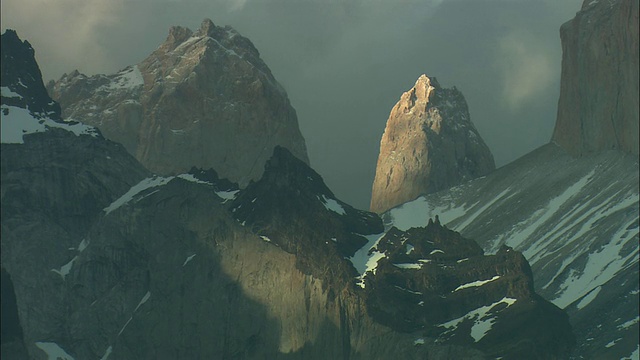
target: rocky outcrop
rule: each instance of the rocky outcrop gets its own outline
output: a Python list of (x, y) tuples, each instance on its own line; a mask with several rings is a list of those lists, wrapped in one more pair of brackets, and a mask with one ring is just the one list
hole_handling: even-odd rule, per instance
[(533, 274), (523, 254), (504, 246), (496, 254), (485, 256), (478, 244), (441, 225), (437, 216), (435, 222), (430, 219), (427, 226), (401, 231), (393, 226), (370, 250), (380, 257), (375, 267), (367, 272), (364, 284), (368, 309), (375, 319), (399, 331), (422, 331), (426, 337), (436, 338), (439, 343), (460, 345), (479, 349), (492, 358), (499, 357), (516, 359), (529, 358), (564, 359), (568, 357), (574, 342), (567, 315), (535, 293), (533, 286)]
[(107, 138), (119, 142), (148, 169), (161, 175), (171, 175), (188, 171), (192, 166), (216, 169), (221, 176), (246, 186), (250, 180), (259, 180), (265, 162), (276, 145), (288, 148), (295, 156), (308, 163), (305, 142), (298, 128), (297, 117), (282, 86), (277, 82), (251, 42), (230, 27), (217, 27), (208, 18), (195, 33), (184, 27), (172, 27), (166, 41), (141, 63), (128, 67), (114, 75), (99, 75), (88, 77), (75, 71), (48, 85), (53, 98), (60, 102), (65, 118), (76, 119), (99, 128)]
[(638, 18), (639, 8), (637, 0), (585, 0), (575, 18), (563, 25), (560, 30), (563, 51), (561, 85), (557, 121), (552, 140), (572, 155), (577, 156), (609, 149), (617, 149), (637, 156), (639, 152), (639, 23)]
[(2, 76), (0, 83), (2, 90), (2, 104), (6, 106), (13, 106), (26, 109), (29, 104), (29, 111), (36, 116), (45, 116), (56, 121), (61, 121), (61, 112), (59, 104), (51, 100), (44, 86), (41, 73), (35, 58), (35, 52), (29, 42), (20, 40), (14, 30), (9, 29), (1, 36), (1, 45), (3, 49), (0, 65)]
[(442, 88), (435, 78), (422, 75), (411, 89), (403, 94), (391, 112), (380, 145), (380, 149), (372, 191), (371, 211), (381, 213), (395, 206), (414, 199), (420, 195), (439, 191), (468, 180), (487, 174), (495, 168), (493, 156), (472, 123), (464, 97), (456, 88), (448, 89)]

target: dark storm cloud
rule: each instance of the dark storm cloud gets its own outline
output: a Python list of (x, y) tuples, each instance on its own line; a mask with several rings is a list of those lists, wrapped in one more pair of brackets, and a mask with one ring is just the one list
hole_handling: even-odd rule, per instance
[(437, 77), (444, 87), (457, 86), (467, 99), (473, 121), (495, 156), (498, 165), (503, 165), (549, 141), (555, 123), (561, 53), (558, 31), (560, 24), (572, 18), (582, 1), (453, 0), (437, 1), (322, 1), (236, 0), (232, 1), (70, 0), (3, 0), (2, 5), (2, 28), (16, 28), (19, 35), (33, 43), (46, 80), (77, 68), (88, 74), (112, 72), (141, 60), (165, 39), (169, 25), (179, 25), (197, 28), (204, 17), (210, 18), (218, 25), (230, 25), (252, 40), (279, 81), (285, 87), (298, 114), (301, 129), (306, 139), (312, 165), (340, 198), (362, 208), (367, 208), (377, 159), (379, 142), (390, 110), (403, 92), (409, 89), (421, 73)]

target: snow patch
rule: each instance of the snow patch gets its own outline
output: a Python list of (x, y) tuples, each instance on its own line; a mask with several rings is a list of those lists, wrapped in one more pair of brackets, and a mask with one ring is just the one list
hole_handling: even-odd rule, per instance
[(106, 350), (104, 355), (102, 356), (100, 360), (107, 360), (110, 355), (111, 354), (113, 349), (111, 345), (106, 349)]
[(473, 310), (461, 317), (439, 325), (439, 326), (447, 328), (447, 332), (454, 331), (458, 326), (461, 323), (466, 319), (475, 321), (471, 329), (471, 335), (476, 342), (480, 341), (491, 329), (495, 321), (495, 317), (490, 315), (491, 310), (498, 305), (502, 303), (506, 304), (508, 307), (514, 304), (517, 300), (512, 298), (505, 297), (499, 301), (483, 307)]
[(89, 242), (85, 239), (83, 239), (78, 246), (78, 249), (76, 249), (80, 252), (84, 251), (89, 244)]
[(598, 286), (581, 299), (580, 302), (576, 305), (578, 309), (582, 309), (595, 299), (603, 287), (599, 286)]
[(614, 346), (618, 341), (622, 340), (622, 338), (618, 338), (618, 339), (611, 341), (605, 345), (605, 348), (609, 348)]
[(147, 302), (151, 295), (152, 294), (148, 291), (143, 297), (140, 301), (139, 303), (134, 310), (134, 313), (138, 310), (140, 306)]
[(217, 191), (215, 192), (217, 196), (218, 196), (224, 200), (224, 202), (235, 199), (236, 196), (239, 191), (240, 190), (235, 190), (233, 191)]
[(73, 259), (66, 264), (62, 266), (59, 270), (57, 269), (52, 269), (50, 270), (56, 273), (57, 273), (61, 276), (64, 281), (65, 279), (65, 278), (69, 273), (72, 268), (73, 264), (77, 259), (76, 255)]
[(617, 326), (617, 327), (619, 330), (626, 329), (638, 323), (640, 319), (640, 317), (637, 316), (637, 317), (624, 323)]
[(362, 247), (349, 259), (360, 275), (357, 277), (358, 281), (357, 284), (364, 289), (364, 277), (368, 271), (373, 271), (375, 275), (375, 270), (378, 260), (385, 256), (384, 254), (372, 249), (376, 248), (379, 241), (385, 234), (380, 232), (380, 234), (362, 235), (369, 241)]
[(449, 205), (441, 206), (433, 206), (427, 202), (423, 196), (413, 201), (408, 202), (396, 208), (392, 209), (388, 212), (392, 220), (392, 225), (400, 230), (405, 231), (411, 228), (425, 226), (429, 218), (438, 215), (441, 223), (446, 224), (456, 219), (465, 214), (465, 207), (451, 207), (452, 202), (446, 202), (447, 198), (442, 200)]
[[(620, 271), (630, 262), (638, 263), (638, 249), (640, 247), (636, 241), (635, 246), (635, 250), (623, 257), (620, 254), (627, 243), (637, 237), (637, 233), (626, 231), (627, 225), (623, 224), (615, 234), (611, 237), (611, 241), (605, 246), (589, 254), (583, 269), (579, 272), (575, 271), (560, 285), (559, 294), (552, 302), (560, 308), (564, 308), (586, 294), (594, 287), (603, 285)], [(613, 207), (621, 209), (626, 207), (624, 201), (618, 205)], [(636, 194), (630, 198), (638, 202), (638, 195)]]
[(96, 137), (98, 133), (96, 128), (80, 123), (59, 123), (47, 118), (36, 118), (26, 109), (12, 106), (2, 105), (0, 108), (1, 129), (0, 127), (0, 142), (8, 144), (24, 144), (23, 135), (44, 132), (51, 128), (60, 128), (73, 133), (77, 136), (84, 135), (88, 135)]
[(9, 98), (15, 98), (22, 99), (23, 97), (19, 94), (14, 92), (7, 87), (3, 86), (4, 87), (0, 87), (0, 94), (2, 97)]
[[(522, 222), (515, 226), (516, 231), (508, 235), (508, 240), (506, 244), (514, 248), (518, 248), (539, 229), (543, 225), (557, 216), (555, 215), (566, 202), (573, 197), (579, 194), (592, 177), (595, 171), (593, 171), (588, 174), (569, 187), (561, 194), (550, 200), (546, 207), (538, 210), (529, 219)], [(527, 259), (531, 259), (534, 246), (526, 250), (524, 254)]]
[(405, 244), (406, 250), (406, 255), (408, 255), (414, 250), (414, 246), (413, 246), (409, 244)]
[(324, 195), (322, 195), (322, 201), (326, 209), (327, 209), (336, 213), (340, 215), (345, 215), (346, 213), (343, 207), (334, 199), (328, 198)]
[(422, 338), (419, 338), (414, 341), (414, 345), (423, 345), (425, 342), (426, 341)]
[(194, 175), (190, 174), (181, 174), (176, 176), (177, 177), (184, 180), (200, 184), (211, 185), (212, 185), (210, 182), (204, 181), (196, 178)]
[(186, 265), (197, 255), (195, 254), (188, 256), (184, 262), (182, 266), (184, 267)]
[(260, 237), (263, 241), (268, 242), (272, 242), (271, 239), (266, 236), (262, 236), (262, 234)]
[(500, 278), (500, 276), (495, 276), (490, 279), (476, 281), (458, 286), (453, 292), (455, 292), (466, 288), (477, 287), (481, 286), (496, 280)]
[(638, 345), (636, 349), (627, 357), (622, 358), (625, 360), (629, 359), (632, 360), (638, 360), (640, 357), (640, 345)]
[(398, 264), (393, 264), (393, 266), (403, 269), (421, 269), (421, 265), (420, 264), (412, 263), (402, 263)]
[(402, 291), (408, 292), (412, 294), (418, 295), (422, 295), (422, 292), (415, 291), (405, 288), (395, 285), (394, 286), (395, 288)]
[(57, 344), (53, 342), (36, 342), (35, 345), (47, 354), (48, 360), (74, 360), (74, 358), (70, 355), (63, 349)]
[(128, 67), (118, 73), (114, 79), (112, 79), (110, 83), (102, 86), (99, 90), (124, 90), (136, 88), (144, 85), (144, 81), (143, 76), (136, 64), (132, 67)]
[[(169, 177), (165, 177), (153, 176), (153, 177), (144, 179), (137, 184), (132, 187), (123, 195), (107, 207), (103, 209), (107, 215), (108, 214), (126, 204), (130, 201), (134, 199), (135, 196), (147, 189), (159, 186), (165, 185), (174, 178), (173, 176)], [(143, 197), (138, 199), (139, 202)]]

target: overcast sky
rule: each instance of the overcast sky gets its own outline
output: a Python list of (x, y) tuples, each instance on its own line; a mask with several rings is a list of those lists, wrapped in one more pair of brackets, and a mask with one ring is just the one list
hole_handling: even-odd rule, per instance
[(251, 0), (205, 1), (195, 0), (1, 0), (2, 30), (13, 28), (33, 45), (45, 80), (57, 79), (64, 73), (77, 69), (86, 74), (111, 73), (142, 60), (166, 38), (169, 26), (180, 25), (197, 29), (205, 16), (218, 25), (230, 25), (253, 42), (278, 81), (284, 86), (298, 115), (301, 130), (306, 140), (311, 163), (339, 198), (360, 208), (368, 208), (380, 141), (389, 112), (402, 93), (410, 88), (422, 73), (436, 77), (444, 87), (457, 86), (467, 99), (472, 120), (493, 153), (499, 167), (550, 141), (555, 121), (559, 87), (561, 55), (559, 27), (579, 10), (582, 0)]

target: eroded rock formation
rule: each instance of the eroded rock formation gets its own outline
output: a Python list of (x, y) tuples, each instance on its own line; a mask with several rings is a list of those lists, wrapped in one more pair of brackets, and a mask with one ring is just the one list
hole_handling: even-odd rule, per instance
[(495, 168), (493, 156), (471, 121), (466, 101), (460, 91), (455, 88), (447, 89), (440, 86), (436, 79), (422, 75), (411, 89), (403, 94), (391, 112), (380, 145), (380, 151), (372, 190), (371, 211), (381, 213), (395, 206), (414, 199), (420, 195), (440, 191), (460, 183), (486, 174)]

